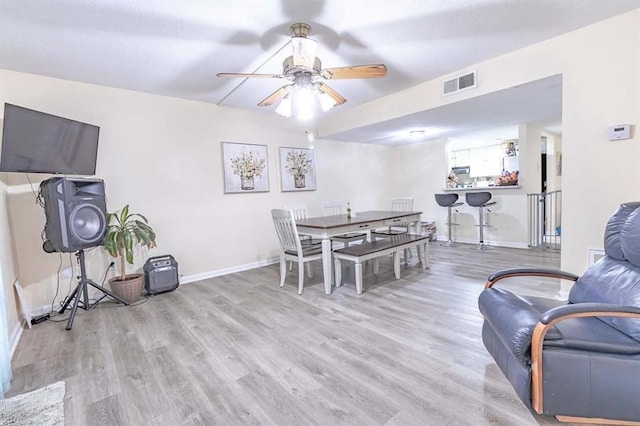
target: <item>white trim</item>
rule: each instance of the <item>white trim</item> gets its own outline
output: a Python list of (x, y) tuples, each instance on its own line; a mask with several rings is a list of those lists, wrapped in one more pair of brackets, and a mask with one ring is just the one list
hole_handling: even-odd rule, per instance
[(598, 260), (602, 257), (606, 255), (604, 249), (598, 248), (588, 248), (588, 266), (591, 266)]
[(51, 304), (47, 304), (49, 305), (44, 305), (35, 308), (31, 307), (30, 311), (33, 318), (47, 313), (51, 313)]
[[(498, 241), (493, 241), (485, 240), (485, 245), (495, 247), (515, 248), (522, 249), (530, 249), (530, 247), (525, 243), (510, 242)], [(471, 239), (457, 238), (453, 241), (456, 243), (478, 245), (479, 241), (476, 239)], [(437, 238), (438, 241), (442, 241), (444, 242), (448, 241), (446, 237), (442, 236)]]
[(4, 182), (0, 180), (0, 189), (4, 190), (6, 191), (8, 187)]
[[(32, 188), (31, 184), (14, 185), (10, 186), (9, 186), (5, 184), (5, 186), (7, 194), (15, 195), (16, 194), (32, 193)], [(37, 191), (37, 189), (39, 185), (39, 183), (33, 187), (33, 191)]]
[(22, 321), (19, 321), (18, 323), (14, 329), (11, 335), (10, 346), (10, 358), (12, 358), (17, 347), (19, 341), (24, 329), (22, 325)]
[(265, 260), (231, 267), (207, 272), (180, 277), (180, 284), (184, 284), (233, 273), (240, 272), (261, 267), (270, 265), (279, 262), (279, 258), (270, 258)]

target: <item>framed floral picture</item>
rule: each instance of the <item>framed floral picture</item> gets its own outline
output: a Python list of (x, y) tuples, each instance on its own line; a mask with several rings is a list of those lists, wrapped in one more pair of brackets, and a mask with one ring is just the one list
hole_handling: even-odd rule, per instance
[(280, 165), (281, 187), (283, 192), (288, 191), (309, 191), (316, 190), (316, 172), (314, 150), (312, 149), (280, 147)]
[(222, 148), (224, 187), (226, 193), (269, 192), (267, 146), (263, 145), (222, 142)]

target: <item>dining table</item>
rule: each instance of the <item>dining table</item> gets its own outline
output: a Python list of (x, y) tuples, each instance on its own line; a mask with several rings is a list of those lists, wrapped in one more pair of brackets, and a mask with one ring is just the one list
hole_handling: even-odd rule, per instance
[(350, 217), (346, 214), (314, 217), (296, 220), (296, 226), (299, 233), (308, 235), (322, 240), (322, 253), (324, 288), (327, 295), (331, 294), (333, 281), (332, 264), (332, 237), (348, 233), (357, 232), (361, 233), (366, 232), (370, 240), (371, 236), (370, 231), (378, 228), (401, 225), (407, 223), (413, 228), (413, 232), (418, 233), (422, 212), (416, 211), (387, 211), (373, 210), (352, 213)]

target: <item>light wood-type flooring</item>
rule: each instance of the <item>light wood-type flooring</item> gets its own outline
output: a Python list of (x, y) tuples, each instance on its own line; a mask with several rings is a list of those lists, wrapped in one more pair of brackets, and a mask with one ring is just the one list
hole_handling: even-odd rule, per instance
[[(343, 268), (346, 284), (325, 296), (320, 262), (314, 263), (315, 278), (307, 279), (303, 296), (297, 295), (297, 268), (288, 273), (285, 288), (279, 288), (278, 265), (274, 265), (183, 285), (174, 292), (151, 297), (145, 304), (127, 307), (108, 302), (78, 315), (71, 331), (65, 331), (65, 323), (48, 321), (24, 332), (13, 359), (14, 376), (8, 396), (30, 391), (60, 380), (66, 381), (65, 423), (69, 425), (175, 425), (184, 424), (225, 425), (248, 424), (283, 425), (518, 425), (556, 424), (556, 419), (534, 415), (523, 406), (481, 342), (481, 319), (476, 300), (489, 274), (505, 267), (526, 266), (559, 267), (559, 252), (499, 248), (485, 252), (474, 251), (467, 245), (449, 248), (431, 244), (431, 268), (423, 272), (415, 258), (402, 267), (402, 279), (395, 281), (391, 257), (381, 260), (378, 276), (365, 267), (364, 294), (356, 296), (352, 266)], [(557, 295), (559, 281), (534, 278), (502, 284), (528, 294)]]

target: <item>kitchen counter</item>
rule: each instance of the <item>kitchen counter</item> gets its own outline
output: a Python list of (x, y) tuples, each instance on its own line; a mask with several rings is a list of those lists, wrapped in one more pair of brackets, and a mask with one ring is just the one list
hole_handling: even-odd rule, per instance
[(505, 186), (496, 186), (482, 187), (460, 188), (447, 188), (442, 191), (446, 192), (455, 192), (486, 191), (501, 190), (516, 189), (520, 189), (523, 187), (519, 185), (509, 185)]

